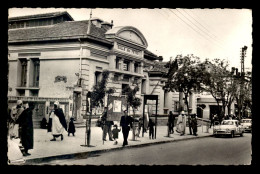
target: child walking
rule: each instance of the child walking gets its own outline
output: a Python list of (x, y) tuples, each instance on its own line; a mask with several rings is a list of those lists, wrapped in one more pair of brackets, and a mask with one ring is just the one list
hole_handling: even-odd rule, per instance
[(71, 132), (74, 137), (74, 135), (75, 131), (76, 133), (74, 122), (73, 124), (74, 119), (72, 116), (70, 119), (68, 130), (68, 135), (69, 137)]
[(115, 128), (112, 130), (113, 137), (115, 141), (114, 144), (115, 145), (119, 144), (118, 143), (117, 141), (118, 137), (118, 133), (122, 130), (117, 128), (119, 127), (115, 124), (113, 127)]

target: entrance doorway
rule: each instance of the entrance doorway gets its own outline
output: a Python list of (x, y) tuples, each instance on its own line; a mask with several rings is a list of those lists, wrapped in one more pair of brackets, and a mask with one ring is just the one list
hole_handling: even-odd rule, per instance
[(218, 107), (218, 105), (211, 105), (209, 106), (210, 108), (210, 119), (212, 119), (213, 115), (218, 114), (216, 115), (220, 116), (221, 106)]
[(149, 100), (155, 100), (155, 132), (154, 137), (156, 140), (157, 126), (157, 117), (158, 101), (158, 95), (144, 95), (143, 106), (143, 126), (142, 137), (144, 137), (144, 125), (145, 111), (145, 107), (148, 103), (146, 102)]
[(197, 107), (197, 117), (202, 118), (203, 118), (203, 109), (201, 107)]
[(33, 127), (36, 128), (40, 128), (40, 124), (42, 120), (45, 116), (44, 114), (45, 112), (45, 103), (43, 102), (35, 102), (34, 104), (34, 108), (32, 112), (33, 123)]

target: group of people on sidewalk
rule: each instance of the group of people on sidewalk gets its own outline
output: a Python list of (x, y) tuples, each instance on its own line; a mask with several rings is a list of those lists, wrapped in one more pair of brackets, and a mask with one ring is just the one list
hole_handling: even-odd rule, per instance
[[(101, 129), (102, 127), (103, 133), (102, 137), (103, 141), (107, 141), (106, 140), (107, 133), (110, 141), (115, 141), (114, 145), (118, 144), (117, 140), (118, 138), (118, 134), (122, 129), (123, 139), (124, 137), (123, 146), (124, 146), (128, 145), (128, 141), (127, 141), (129, 133), (130, 130), (133, 129), (133, 125), (136, 120), (130, 116), (128, 115), (128, 111), (126, 110), (123, 111), (124, 115), (120, 117), (120, 124), (119, 126), (122, 128), (118, 128), (118, 125), (111, 121), (107, 120), (107, 108), (105, 107), (104, 111), (101, 117), (101, 121), (100, 125)], [(140, 137), (141, 129), (143, 128), (145, 133), (146, 133), (148, 128), (149, 132), (149, 137), (150, 139), (154, 139), (154, 128), (155, 124), (153, 120), (150, 118), (149, 120), (149, 115), (147, 114), (145, 114), (144, 118), (140, 118), (138, 121), (138, 126), (134, 128), (137, 129), (136, 132), (135, 136)], [(113, 129), (112, 130), (112, 125), (115, 128)]]
[[(18, 100), (15, 106), (10, 109), (9, 107), (7, 111), (8, 112), (7, 116), (8, 116), (7, 120), (8, 138), (8, 156), (9, 162), (22, 159), (23, 156), (27, 156), (32, 155), (27, 151), (33, 148), (34, 143), (33, 130), (33, 119), (32, 119), (34, 107), (34, 103), (20, 100)], [(75, 130), (76, 132), (72, 117), (70, 121), (69, 125), (67, 130), (67, 123), (63, 111), (59, 106), (59, 102), (57, 100), (54, 104), (54, 109), (50, 112), (49, 116), (49, 120), (47, 124), (47, 132), (52, 132), (53, 138), (49, 141), (56, 141), (56, 137), (61, 137), (61, 140), (63, 140), (63, 135), (64, 131), (68, 131), (68, 137), (72, 133), (74, 137)]]
[(7, 113), (7, 119), (8, 141), (8, 159), (9, 163), (12, 163), (12, 161), (23, 160), (23, 156), (26, 156), (31, 155), (28, 151), (28, 150), (33, 149), (33, 127), (32, 114), (34, 107), (33, 103), (29, 102), (24, 102), (24, 103), (20, 100), (18, 100), (15, 106), (10, 109), (11, 108), (8, 108)]
[[(197, 121), (196, 114), (191, 114), (188, 119), (188, 122), (187, 121), (187, 117), (184, 112), (185, 111), (181, 111), (181, 112), (177, 119), (176, 126), (176, 132), (180, 133), (180, 137), (181, 136), (185, 135), (186, 131), (186, 124), (188, 123), (188, 124), (191, 128), (191, 132), (189, 132), (195, 136), (197, 136), (197, 125), (198, 127)], [(175, 119), (173, 114), (172, 111), (170, 111), (168, 119), (168, 135), (174, 133), (174, 125)]]
[(64, 113), (58, 101), (55, 101), (54, 104), (54, 108), (49, 114), (49, 120), (47, 126), (47, 132), (51, 132), (53, 137), (50, 141), (56, 141), (56, 138), (61, 137), (61, 142), (64, 138), (63, 134), (66, 130), (67, 132), (69, 137), (71, 133), (74, 137), (76, 131), (74, 123), (74, 119), (72, 116), (67, 127), (67, 124)]
[[(127, 110), (124, 111), (124, 116), (122, 116), (120, 122), (120, 126), (121, 128), (119, 129), (117, 124), (113, 124), (115, 123), (112, 121), (107, 120), (107, 108), (105, 107), (104, 111), (101, 118), (101, 125), (100, 125), (103, 131), (103, 133), (102, 137), (103, 141), (106, 141), (106, 137), (108, 133), (109, 139), (111, 141), (115, 141), (114, 143), (115, 145), (118, 144), (117, 140), (119, 136), (120, 135), (118, 135), (122, 127), (122, 131), (124, 139), (123, 146), (128, 145), (128, 141), (127, 140), (130, 129), (131, 127), (132, 129), (132, 119), (131, 117), (127, 115)], [(115, 129), (111, 130), (112, 126), (112, 124), (114, 128)]]
[[(101, 121), (100, 126), (102, 128), (103, 132), (102, 138), (104, 142), (106, 140), (107, 133), (110, 141), (115, 141), (114, 145), (118, 144), (117, 140), (118, 138), (118, 134), (122, 129), (123, 138), (123, 142), (122, 146), (124, 146), (128, 145), (128, 141), (127, 141), (129, 133), (130, 130), (133, 129), (133, 125), (136, 120), (133, 117), (129, 116), (127, 110), (124, 110), (124, 114), (120, 119), (120, 128), (117, 127), (119, 126), (112, 121), (107, 120), (107, 109), (106, 107), (101, 117)], [(191, 133), (195, 136), (197, 136), (197, 115), (195, 114), (191, 114), (188, 119), (187, 121), (186, 116), (183, 110), (178, 117), (177, 119), (176, 126), (176, 130), (180, 135), (181, 136), (185, 135), (186, 126), (187, 122), (191, 127)], [(154, 139), (154, 132), (155, 122), (150, 118), (149, 117), (148, 113), (141, 117), (138, 121), (137, 133), (136, 136), (139, 137), (142, 128), (145, 133), (149, 130), (149, 137), (150, 139)], [(168, 135), (174, 133), (175, 116), (173, 115), (172, 111), (170, 111), (167, 124), (168, 126)], [(114, 129), (111, 129), (113, 125)]]
[[(13, 109), (8, 108), (8, 142), (10, 152), (14, 152), (16, 148), (14, 144), (13, 139), (19, 139), (22, 146), (20, 153), (24, 156), (31, 155), (28, 152), (29, 149), (33, 149), (33, 122), (32, 118), (34, 106), (33, 102), (23, 102), (19, 99), (16, 106), (12, 108)], [(114, 122), (107, 119), (107, 108), (105, 108), (101, 118), (101, 127), (103, 130), (102, 138), (104, 142), (106, 140), (107, 133), (110, 141), (115, 141), (114, 144), (118, 144), (117, 140), (119, 136), (119, 131), (120, 133), (122, 129), (123, 138), (123, 142), (122, 146), (128, 145), (128, 138), (129, 132), (133, 127), (134, 121), (133, 117), (129, 116), (127, 110), (123, 111), (124, 115), (121, 116), (120, 121), (120, 125), (114, 124)], [(55, 101), (53, 110), (49, 114), (49, 118), (47, 124), (47, 132), (51, 132), (53, 137), (50, 141), (56, 141), (56, 138), (60, 137), (62, 142), (63, 138), (64, 140), (63, 134), (66, 130), (69, 136), (71, 132), (74, 137), (75, 135), (75, 127), (73, 122), (73, 118), (70, 119), (68, 126), (63, 111), (60, 107), (58, 101)], [(153, 119), (149, 118), (149, 114), (147, 112), (143, 117), (139, 119), (138, 123), (136, 136), (139, 137), (142, 128), (145, 133), (149, 130), (149, 138), (154, 140), (154, 127), (156, 126)], [(183, 110), (177, 118), (176, 126), (176, 130), (181, 136), (185, 135), (185, 131), (187, 120)], [(174, 133), (175, 116), (173, 114), (171, 110), (168, 117), (168, 135)], [(197, 136), (197, 123), (196, 114), (191, 114), (190, 118), (187, 119), (192, 128), (193, 135)], [(10, 159), (12, 159), (12, 155), (10, 155)]]

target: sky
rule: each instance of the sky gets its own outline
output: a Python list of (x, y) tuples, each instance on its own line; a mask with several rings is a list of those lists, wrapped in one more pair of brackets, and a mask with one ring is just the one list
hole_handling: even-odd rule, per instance
[(9, 17), (37, 14), (60, 11), (67, 11), (75, 21), (82, 20), (89, 20), (91, 10), (92, 12), (92, 17), (97, 17), (107, 22), (113, 21), (114, 26), (132, 26), (137, 28), (144, 36), (148, 43), (148, 50), (159, 56), (164, 57), (163, 61), (168, 61), (171, 57), (174, 58), (180, 54), (184, 55), (192, 54), (200, 58), (201, 60), (218, 58), (227, 60), (231, 67), (241, 68), (241, 48), (247, 46), (246, 56), (244, 61), (245, 71), (251, 70), (252, 66), (252, 19), (252, 11), (249, 9), (183, 9), (185, 8), (169, 9), (165, 8), (159, 9), (137, 9), (95, 8), (92, 9), (84, 8), (12, 8), (9, 11)]

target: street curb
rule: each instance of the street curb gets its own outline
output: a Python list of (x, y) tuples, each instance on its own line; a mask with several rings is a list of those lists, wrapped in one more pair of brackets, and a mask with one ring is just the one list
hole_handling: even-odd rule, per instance
[[(127, 149), (133, 148), (142, 147), (159, 144), (176, 142), (189, 140), (201, 138), (211, 137), (214, 135), (207, 135), (205, 136), (192, 137), (181, 139), (177, 139), (177, 140), (173, 137), (169, 137), (174, 139), (171, 140), (167, 140), (155, 142), (151, 142), (142, 144), (130, 145), (123, 147), (118, 147), (106, 149), (97, 150), (82, 152), (68, 154), (64, 154), (53, 156), (43, 157), (31, 159), (25, 160), (27, 161), (23, 164), (26, 165), (41, 163), (48, 162), (55, 160), (65, 159), (78, 158), (90, 157), (95, 155), (98, 154), (107, 152), (120, 150), (128, 148)], [(132, 140), (127, 140), (130, 141), (134, 141)]]

